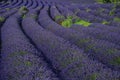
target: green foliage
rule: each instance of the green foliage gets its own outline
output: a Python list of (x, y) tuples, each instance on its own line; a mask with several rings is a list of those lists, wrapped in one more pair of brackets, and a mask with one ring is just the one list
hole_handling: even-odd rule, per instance
[(28, 10), (26, 6), (23, 6), (19, 9), (22, 10)]
[(120, 22), (120, 18), (116, 17), (114, 19), (115, 22)]
[(111, 16), (115, 14), (116, 7), (115, 5), (109, 13), (110, 17)]
[(33, 14), (31, 14), (31, 17), (35, 19), (37, 18), (37, 15)]
[(20, 51), (20, 52), (17, 53), (20, 54), (22, 56), (28, 53), (24, 51)]
[(68, 19), (70, 18), (66, 19), (60, 24), (64, 27), (69, 28), (73, 23), (72, 24), (72, 19)]
[[(91, 23), (87, 21), (83, 20), (82, 21), (79, 17), (75, 16), (67, 16), (67, 18), (62, 21), (61, 24), (63, 27), (68, 28), (72, 26), (70, 25), (76, 24), (77, 25), (81, 25), (86, 27), (90, 25), (91, 25)], [(57, 18), (58, 20), (58, 17)]]
[(97, 78), (97, 74), (95, 73), (90, 76), (90, 80), (96, 80)]
[(120, 65), (120, 57), (116, 57), (118, 58), (114, 58), (113, 61), (110, 62), (115, 65)]
[(55, 21), (57, 21), (59, 19), (64, 19), (64, 16), (60, 15), (56, 15), (58, 16), (55, 16)]
[(104, 8), (100, 8), (98, 11), (101, 13), (106, 10)]
[(86, 12), (90, 12), (92, 10), (88, 8), (87, 7)]
[(90, 25), (91, 25), (91, 23), (84, 20), (79, 19), (79, 20), (74, 23), (74, 24), (81, 25), (87, 27)]
[(120, 1), (120, 0), (95, 0), (99, 3), (111, 3), (118, 4)]
[(6, 8), (7, 11), (11, 10), (9, 9), (11, 8)]
[(111, 10), (109, 13), (110, 16), (114, 15), (114, 10)]
[(109, 54), (113, 54), (117, 52), (119, 50), (115, 49), (108, 49), (107, 52)]
[(105, 21), (104, 21), (101, 23), (106, 25), (110, 23), (109, 22)]
[(0, 22), (2, 22), (6, 19), (4, 17), (0, 16)]
[(100, 3), (100, 4), (104, 3), (103, 0), (96, 0), (96, 2)]
[(66, 18), (65, 17), (61, 15), (57, 15), (56, 17), (55, 15), (55, 21), (59, 24), (61, 25), (62, 21)]
[(26, 6), (22, 6), (19, 10), (21, 11), (19, 12), (26, 13), (29, 11)]
[(95, 47), (95, 44), (91, 44), (87, 46), (86, 45), (85, 51), (89, 51), (93, 49), (94, 49), (95, 50), (93, 51), (97, 51), (97, 50), (93, 48)]
[(26, 17), (25, 13), (22, 17), (24, 19)]
[(10, 54), (9, 56), (11, 57), (16, 56), (23, 56), (28, 53), (24, 51), (18, 51), (20, 52), (15, 52)]
[(32, 62), (28, 61), (25, 61), (25, 65), (28, 66), (32, 66)]

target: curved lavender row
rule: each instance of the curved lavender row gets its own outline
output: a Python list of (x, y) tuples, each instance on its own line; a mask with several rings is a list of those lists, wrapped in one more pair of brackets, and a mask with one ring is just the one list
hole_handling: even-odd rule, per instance
[(14, 3), (11, 4), (11, 6), (15, 6), (20, 0), (16, 0), (12, 2)]
[(38, 6), (43, 6), (40, 0), (37, 0)]
[[(100, 64), (96, 61), (89, 60), (87, 56), (81, 51), (83, 50), (78, 49), (76, 46), (72, 45), (67, 41), (61, 38), (56, 36), (52, 33), (43, 29), (38, 23), (36, 23), (34, 19), (29, 16), (25, 18), (24, 17), (22, 24), (25, 31), (34, 42), (40, 50), (42, 50), (46, 56), (52, 63), (53, 67), (56, 69), (63, 79), (64, 80), (80, 80), (78, 79), (85, 80), (86, 78), (86, 76), (88, 76), (88, 80), (90, 79), (89, 75), (96, 73), (100, 76), (97, 77), (98, 80), (103, 80), (107, 79), (110, 80), (112, 77), (112, 79), (116, 79), (120, 76), (118, 72), (110, 70), (110, 69), (106, 67), (104, 70), (105, 65)], [(73, 69), (74, 71), (71, 70)], [(88, 67), (89, 65), (89, 69)]]
[(92, 10), (88, 12), (96, 16), (98, 16), (105, 19), (107, 21), (113, 21), (114, 17), (115, 16), (111, 16), (108, 14), (106, 14), (97, 10)]
[(10, 8), (11, 7), (17, 3), (17, 0), (12, 0), (10, 4), (11, 5), (6, 7), (6, 8), (9, 7)]
[[(9, 3), (11, 4), (7, 6), (3, 9), (6, 9), (7, 12), (7, 9), (12, 9), (16, 8), (16, 9), (26, 4), (27, 0), (18, 0), (20, 1), (14, 0), (13, 3)], [(16, 1), (16, 2), (15, 3), (15, 1)]]
[[(1, 74), (2, 76), (0, 80), (6, 80), (10, 79), (15, 80), (59, 80), (56, 76), (51, 70), (47, 64), (44, 60), (44, 59), (41, 53), (37, 51), (34, 47), (24, 35), (20, 29), (20, 27), (17, 21), (18, 21), (17, 18), (19, 18), (21, 14), (15, 14), (17, 15), (13, 16), (6, 20), (5, 24), (3, 25), (2, 32), (2, 67)], [(36, 54), (39, 54), (39, 56), (36, 56)]]
[(13, 14), (18, 10), (16, 9), (12, 9), (12, 10), (5, 12), (5, 13), (0, 15), (1, 16), (5, 18), (6, 18)]
[(10, 4), (6, 2), (0, 6), (2, 8), (3, 8), (8, 5)]
[(6, 4), (6, 3), (2, 1), (3, 2), (0, 2), (1, 3), (0, 7), (1, 7)]
[[(30, 17), (30, 14), (28, 13), (27, 17), (23, 19), (22, 26), (23, 24), (23, 28), (25, 31), (30, 37), (34, 42), (40, 50), (42, 50), (47, 57), (48, 58), (49, 58), (51, 62), (52, 60), (53, 65), (56, 70), (60, 70), (58, 69), (62, 70), (63, 69), (68, 65), (73, 62), (74, 62), (74, 59), (77, 54), (78, 53), (74, 54), (72, 52), (76, 53), (74, 52), (75, 50), (79, 51), (79, 54), (82, 54), (79, 49), (74, 49), (76, 48), (73, 46), (74, 48), (70, 47), (71, 46), (69, 42), (65, 41), (63, 41), (65, 40), (56, 36), (52, 33), (46, 30), (44, 30), (41, 26), (40, 27), (38, 23), (36, 23), (34, 19)], [(76, 61), (79, 59), (76, 57), (75, 61)], [(65, 60), (64, 62), (61, 61), (62, 59)], [(68, 60), (66, 62), (66, 60), (67, 59), (70, 59)], [(69, 54), (69, 50), (71, 51)], [(66, 53), (65, 55), (62, 53)], [(65, 59), (64, 57), (68, 57)], [(77, 55), (80, 57), (82, 56)], [(31, 35), (28, 34), (32, 33), (31, 34)], [(29, 23), (31, 24), (26, 24)], [(29, 31), (28, 29), (29, 27)], [(37, 27), (34, 27), (35, 26)], [(47, 36), (44, 36), (45, 35)], [(71, 56), (72, 55), (74, 56)], [(67, 62), (68, 61), (70, 62)]]
[(28, 0), (28, 5), (27, 6), (28, 8), (32, 6), (33, 2), (32, 0)]
[(63, 14), (61, 15), (64, 15), (65, 17), (70, 16), (75, 14), (67, 8), (63, 7), (65, 6), (57, 5), (57, 9)]
[(92, 4), (88, 5), (82, 6), (85, 7), (95, 10), (93, 9), (100, 8), (104, 8), (110, 10), (111, 10), (114, 5), (112, 4)]
[[(51, 12), (52, 12), (51, 17), (53, 20), (59, 24), (61, 24), (61, 22), (65, 20), (65, 17), (61, 14), (60, 13), (60, 12), (57, 8), (56, 6), (50, 6), (52, 7)], [(57, 19), (56, 20), (56, 16), (63, 16), (61, 18)], [(65, 13), (65, 12), (64, 11), (64, 13)]]
[(32, 6), (29, 8), (33, 9), (37, 7), (38, 5), (37, 1), (36, 0), (32, 0), (33, 2)]
[(120, 45), (120, 38), (119, 33), (113, 32), (110, 31), (105, 29), (103, 30), (97, 28), (91, 27), (87, 27), (87, 28), (79, 26), (80, 25), (73, 25), (72, 28), (73, 29), (79, 32), (87, 34), (94, 37), (94, 38), (103, 40), (108, 41), (109, 41), (116, 44), (116, 45)]
[(93, 23), (88, 27), (93, 27), (98, 29), (105, 30), (105, 29), (111, 32), (118, 33), (120, 33), (120, 28), (118, 27), (114, 27), (106, 25), (104, 25), (100, 23)]
[(12, 5), (13, 5), (17, 4), (18, 0), (13, 0), (15, 1), (11, 1), (13, 2)]
[[(11, 11), (4, 13), (6, 14), (4, 14), (0, 16), (4, 18), (5, 19), (1, 22), (0, 23), (0, 35), (1, 33), (1, 28), (7, 18), (12, 15), (16, 12), (18, 11), (16, 10), (9, 10)], [(1, 48), (1, 34), (0, 36), (0, 50)]]
[(19, 0), (19, 2), (17, 2), (17, 4), (12, 5), (12, 8), (20, 8), (22, 6), (27, 6), (28, 4), (28, 0)]
[[(112, 66), (114, 65), (109, 62), (114, 60), (113, 59), (119, 56), (120, 56), (119, 46), (116, 45), (112, 43), (102, 40), (94, 39), (94, 38), (87, 35), (83, 33), (80, 33), (71, 29), (68, 29), (64, 28), (61, 26), (52, 21), (48, 15), (46, 9), (45, 11), (45, 7), (42, 11), (41, 9), (41, 12), (39, 16), (39, 21), (43, 28), (44, 26), (44, 28), (49, 30), (51, 31), (57, 35), (63, 37), (65, 39), (69, 40), (70, 42), (75, 44), (80, 48), (84, 49), (85, 52), (93, 58), (94, 58), (100, 61), (108, 66), (113, 68), (115, 69), (119, 69), (120, 66), (118, 65), (116, 65)], [(114, 54), (111, 54), (112, 53)]]
[[(68, 8), (74, 12), (78, 9), (79, 9), (86, 12), (91, 12), (91, 14), (94, 14), (94, 12), (100, 14), (98, 13), (103, 13), (100, 15), (103, 16), (102, 14), (104, 14), (105, 15), (110, 13), (110, 10), (109, 10), (105, 8), (101, 8), (103, 7), (96, 8), (96, 4), (94, 7), (94, 8), (91, 9), (91, 8), (84, 6), (82, 6), (78, 8), (79, 7), (75, 7), (67, 6), (67, 8)], [(107, 5), (107, 4), (106, 3), (106, 5)], [(97, 16), (98, 16), (98, 15), (97, 14)]]
[(1, 9), (0, 11), (0, 15), (6, 12), (8, 10), (4, 9)]
[(95, 10), (102, 8), (106, 10), (110, 10), (109, 11), (112, 9), (113, 5), (114, 4), (88, 4), (90, 5), (86, 4), (88, 5), (82, 4), (84, 5), (75, 4), (71, 4), (69, 7), (69, 8), (74, 9), (79, 8), (80, 10), (84, 10), (88, 9)]
[(8, 5), (1, 9), (10, 8), (15, 4), (17, 3), (17, 0), (12, 0), (14, 1), (9, 0), (8, 3), (9, 1), (9, 5)]
[[(26, 0), (18, 0), (20, 1), (16, 3), (18, 4), (13, 5), (13, 7), (18, 7), (18, 8), (22, 6), (22, 4), (24, 4), (28, 1)], [(24, 1), (25, 1), (25, 2), (24, 3)]]
[(1, 26), (8, 17), (12, 15), (16, 12), (18, 11), (16, 10), (9, 10), (11, 11), (7, 11), (6, 13), (0, 15), (0, 16), (4, 18), (4, 21), (0, 22), (0, 30), (2, 26)]
[(82, 19), (86, 20), (90, 22), (100, 22), (100, 23), (106, 19), (104, 19), (99, 17), (89, 13), (84, 12), (86, 11), (81, 11), (81, 9), (76, 15), (80, 17)]
[[(115, 22), (114, 20), (115, 16), (110, 16), (108, 12), (108, 14), (105, 14), (101, 12), (97, 12), (97, 10), (95, 11), (92, 10), (88, 12), (96, 16), (98, 16), (102, 18), (106, 21), (111, 22), (107, 25), (115, 26), (119, 27), (120, 23)], [(117, 16), (119, 15), (113, 14)], [(109, 10), (109, 12), (110, 12), (110, 11)]]
[(22, 1), (23, 0), (17, 0), (17, 2), (13, 5), (12, 6), (16, 7), (20, 5)]

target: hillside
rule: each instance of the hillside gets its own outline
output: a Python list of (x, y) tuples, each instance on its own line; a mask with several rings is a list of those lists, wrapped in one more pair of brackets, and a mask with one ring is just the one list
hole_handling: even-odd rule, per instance
[(0, 3), (0, 80), (120, 80), (120, 7), (112, 4), (100, 4), (96, 3), (92, 0), (73, 0), (69, 1), (55, 0), (7, 0)]

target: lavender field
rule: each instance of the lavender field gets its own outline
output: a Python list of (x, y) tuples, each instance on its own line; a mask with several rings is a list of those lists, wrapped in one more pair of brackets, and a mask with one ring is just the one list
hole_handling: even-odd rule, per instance
[[(120, 6), (115, 6), (113, 3), (101, 4), (94, 2), (94, 1), (88, 4), (80, 2), (80, 3), (69, 1), (65, 0), (7, 0), (0, 2), (0, 80), (120, 80)], [(84, 1), (86, 0), (81, 0)]]

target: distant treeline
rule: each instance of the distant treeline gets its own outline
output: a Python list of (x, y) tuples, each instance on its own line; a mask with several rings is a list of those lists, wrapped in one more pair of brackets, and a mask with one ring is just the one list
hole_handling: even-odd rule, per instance
[(98, 2), (103, 3), (117, 3), (115, 4), (120, 3), (120, 0), (97, 0)]
[(120, 2), (120, 0), (102, 0), (106, 3), (116, 3)]

